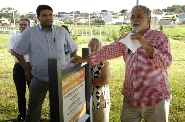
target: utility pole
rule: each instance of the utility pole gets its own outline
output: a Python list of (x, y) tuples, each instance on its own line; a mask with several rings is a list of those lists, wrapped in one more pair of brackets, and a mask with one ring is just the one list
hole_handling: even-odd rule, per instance
[(15, 30), (15, 19), (14, 10), (13, 12), (13, 19), (14, 23), (13, 26)]
[(72, 34), (74, 34), (74, 23), (75, 25), (74, 16), (74, 9), (73, 12), (73, 23), (72, 30)]
[(73, 27), (75, 25), (74, 18), (74, 10), (73, 13)]
[(136, 5), (139, 5), (139, 0), (136, 0)]
[(90, 11), (89, 14), (89, 35), (93, 36), (92, 35), (92, 32), (90, 26)]

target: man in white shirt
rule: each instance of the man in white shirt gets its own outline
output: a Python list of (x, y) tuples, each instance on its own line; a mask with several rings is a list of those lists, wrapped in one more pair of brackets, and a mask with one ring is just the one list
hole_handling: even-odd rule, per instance
[[(25, 76), (25, 71), (23, 67), (21, 65), (17, 59), (14, 55), (14, 51), (13, 48), (15, 44), (19, 39), (19, 36), (20, 38), (22, 32), (27, 28), (30, 27), (30, 21), (28, 19), (24, 18), (22, 19), (20, 19), (19, 25), (19, 29), (20, 33), (15, 35), (10, 38), (8, 50), (11, 54), (13, 57), (15, 63), (13, 69), (13, 78), (17, 93), (18, 100), (18, 104), (19, 114), (17, 117), (17, 122), (21, 122), (25, 120), (26, 110), (26, 99), (25, 95), (26, 91), (26, 82), (29, 88), (30, 83), (31, 82), (27, 80)], [(28, 64), (29, 65), (30, 65), (29, 62), (29, 58), (28, 54), (25, 54), (24, 57), (25, 59)]]

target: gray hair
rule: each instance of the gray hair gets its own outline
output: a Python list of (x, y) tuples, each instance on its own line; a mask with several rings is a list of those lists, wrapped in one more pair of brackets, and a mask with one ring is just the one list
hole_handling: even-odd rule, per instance
[(90, 47), (90, 45), (92, 41), (93, 40), (97, 40), (100, 44), (102, 48), (103, 44), (103, 43), (101, 39), (94, 37), (90, 39), (88, 43), (88, 47)]
[(28, 22), (28, 26), (30, 26), (30, 20), (27, 18), (21, 18), (19, 22), (23, 20), (27, 21)]
[(141, 5), (137, 5), (133, 7), (131, 11), (132, 12), (135, 10), (144, 10), (144, 11), (147, 16), (147, 17), (151, 18), (151, 11), (148, 7)]

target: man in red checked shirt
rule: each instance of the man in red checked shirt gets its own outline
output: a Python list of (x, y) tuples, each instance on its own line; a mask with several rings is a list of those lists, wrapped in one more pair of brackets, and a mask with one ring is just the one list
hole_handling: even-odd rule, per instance
[(122, 36), (116, 41), (108, 45), (103, 47), (99, 50), (88, 55), (90, 56), (84, 57), (75, 56), (72, 61), (81, 63), (86, 62), (90, 62), (94, 65), (105, 60), (112, 59), (123, 55), (126, 68), (126, 72), (125, 77), (122, 93), (124, 96), (122, 109), (121, 116), (121, 122), (139, 122), (143, 119), (148, 122), (168, 122), (169, 104), (170, 106), (171, 95), (169, 86), (168, 75), (167, 70), (171, 64), (172, 60), (172, 56), (170, 50), (170, 43), (168, 38), (165, 34), (161, 32), (156, 30), (152, 30), (150, 27), (151, 17), (151, 13), (150, 9), (144, 6), (140, 5), (135, 5), (132, 9), (130, 18), (132, 29), (137, 32), (133, 34), (130, 37), (131, 40), (139, 41), (141, 46), (133, 53), (129, 51), (127, 46), (118, 41), (127, 36), (127, 34)]

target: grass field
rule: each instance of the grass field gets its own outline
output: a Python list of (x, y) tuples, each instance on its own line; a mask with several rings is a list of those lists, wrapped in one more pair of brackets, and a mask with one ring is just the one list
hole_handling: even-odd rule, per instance
[[(173, 98), (171, 102), (170, 109), (169, 122), (184, 122), (185, 120), (185, 65), (185, 43), (181, 41), (177, 41), (170, 39), (172, 55), (173, 57), (173, 61), (171, 67), (168, 69), (170, 85)], [(11, 56), (7, 51), (7, 48), (9, 36), (8, 34), (0, 34), (0, 122), (12, 122), (16, 117), (18, 113), (17, 102), (16, 92), (12, 77), (12, 69), (14, 64), (13, 60)], [(124, 78), (124, 63), (122, 57), (120, 57), (116, 59), (109, 60), (110, 64), (111, 78), (109, 82), (109, 84), (111, 91), (111, 105), (110, 122), (119, 122), (120, 113), (121, 109), (122, 101), (123, 97), (120, 92), (121, 90)], [(48, 95), (44, 102), (42, 110), (42, 118), (43, 116), (45, 122), (49, 121), (49, 105), (48, 107), (49, 102)], [(87, 44), (79, 44), (79, 49), (80, 49), (86, 45)], [(81, 50), (78, 51), (81, 52)]]

